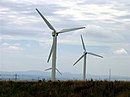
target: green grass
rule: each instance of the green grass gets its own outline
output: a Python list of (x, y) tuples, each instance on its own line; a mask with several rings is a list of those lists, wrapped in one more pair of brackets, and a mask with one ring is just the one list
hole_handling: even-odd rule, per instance
[(32, 82), (24, 81), (0, 81), (0, 97), (130, 97), (130, 82), (120, 81), (109, 82), (107, 81), (96, 81), (90, 80), (92, 81), (55, 81), (57, 82), (47, 81)]

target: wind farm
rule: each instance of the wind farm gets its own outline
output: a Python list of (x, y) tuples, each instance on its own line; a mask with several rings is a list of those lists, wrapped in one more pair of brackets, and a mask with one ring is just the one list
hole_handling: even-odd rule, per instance
[(57, 38), (58, 34), (71, 31), (77, 30), (85, 28), (85, 27), (72, 28), (66, 29), (62, 29), (61, 31), (57, 32), (53, 27), (46, 19), (40, 12), (36, 7), (36, 9), (37, 11), (45, 22), (51, 30), (53, 30), (52, 34), (53, 40), (53, 41), (52, 45), (51, 50), (47, 61), (48, 63), (52, 54), (52, 69), (51, 67), (52, 71), (52, 81), (55, 81), (56, 79), (56, 70), (59, 70), (57, 69), (56, 68), (56, 57), (57, 43)]
[(105, 1), (101, 0), (94, 0), (96, 1), (88, 0), (65, 0), (64, 2), (61, 0), (28, 0), (30, 1), (24, 0), (21, 1), (17, 0), (0, 0), (0, 14), (1, 18), (0, 19), (0, 97), (130, 97), (130, 64), (130, 44), (129, 31), (130, 19), (129, 14), (130, 4), (129, 0), (120, 0), (116, 1), (110, 0)]

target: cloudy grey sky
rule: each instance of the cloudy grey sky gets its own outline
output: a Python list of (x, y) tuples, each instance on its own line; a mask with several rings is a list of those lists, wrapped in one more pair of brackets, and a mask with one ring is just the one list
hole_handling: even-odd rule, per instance
[(82, 33), (86, 46), (87, 50), (104, 56), (104, 58), (102, 59), (89, 55), (87, 58), (87, 73), (90, 74), (102, 75), (103, 74), (108, 74), (108, 70), (111, 68), (113, 75), (117, 75), (130, 76), (130, 37), (130, 4), (130, 0), (64, 0), (4, 0), (0, 0), (0, 71), (17, 71), (36, 70), (40, 70), (44, 71), (44, 69), (51, 67), (51, 62), (49, 63), (46, 62), (51, 47), (52, 41), (51, 31), (44, 22), (36, 11), (35, 9), (38, 8), (41, 12), (47, 19), (55, 28), (55, 29), (60, 30), (64, 28), (79, 27), (85, 26), (86, 28), (82, 30), (75, 31), (61, 34), (58, 37), (57, 67), (61, 72), (82, 73), (83, 64), (83, 59), (74, 67), (71, 65), (82, 55), (83, 51), (81, 44), (80, 36)]

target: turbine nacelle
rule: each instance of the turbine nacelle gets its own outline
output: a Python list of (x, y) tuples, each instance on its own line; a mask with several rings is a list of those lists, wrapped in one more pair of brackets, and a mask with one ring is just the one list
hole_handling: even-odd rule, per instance
[(58, 33), (54, 31), (53, 33), (52, 31), (52, 36), (54, 37), (58, 36)]

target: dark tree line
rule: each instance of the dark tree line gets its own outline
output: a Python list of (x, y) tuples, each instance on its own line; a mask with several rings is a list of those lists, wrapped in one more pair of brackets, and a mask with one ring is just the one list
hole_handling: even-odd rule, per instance
[(57, 82), (47, 81), (30, 82), (20, 81), (0, 81), (0, 97), (130, 97), (130, 82), (120, 81), (95, 81), (92, 80), (88, 81), (55, 81)]

